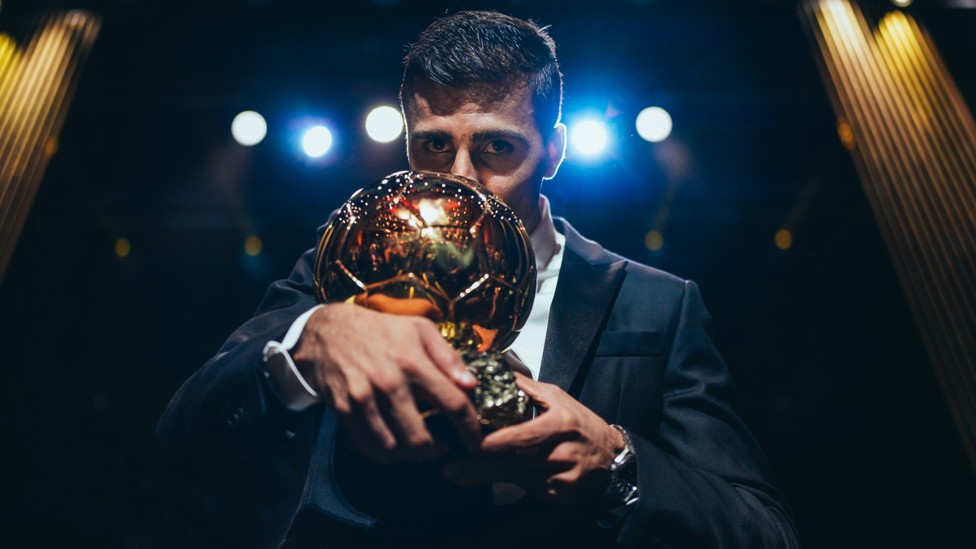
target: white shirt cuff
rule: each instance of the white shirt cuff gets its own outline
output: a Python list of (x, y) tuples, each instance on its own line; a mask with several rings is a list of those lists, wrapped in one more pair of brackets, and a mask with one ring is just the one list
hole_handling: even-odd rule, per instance
[(325, 305), (316, 305), (301, 315), (294, 321), (284, 337), (282, 342), (270, 341), (265, 345), (263, 352), (263, 360), (265, 368), (265, 373), (278, 397), (287, 408), (294, 411), (301, 411), (321, 401), (321, 397), (307, 382), (297, 368), (289, 352), (298, 342), (310, 316)]

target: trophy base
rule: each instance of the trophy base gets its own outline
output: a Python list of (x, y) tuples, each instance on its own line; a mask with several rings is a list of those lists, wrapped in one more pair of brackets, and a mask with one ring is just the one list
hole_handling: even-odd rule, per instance
[(491, 431), (526, 421), (531, 419), (533, 410), (528, 397), (517, 385), (513, 370), (505, 361), (500, 353), (487, 352), (489, 353), (466, 353), (464, 357), (468, 369), (475, 377), (478, 383), (470, 394), (477, 410), (479, 419), (486, 430)]

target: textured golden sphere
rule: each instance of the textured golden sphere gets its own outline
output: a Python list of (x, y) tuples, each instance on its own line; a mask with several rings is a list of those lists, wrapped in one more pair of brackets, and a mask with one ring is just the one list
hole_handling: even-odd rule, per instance
[(513, 342), (525, 321), (535, 295), (536, 267), (528, 233), (514, 212), (479, 183), (458, 176), (431, 172), (406, 171), (393, 174), (374, 185), (359, 191), (343, 204), (326, 228), (317, 250), (314, 285), (317, 298), (321, 303), (348, 301), (382, 312), (425, 316), (436, 322), (442, 335), (460, 351), (501, 352)]

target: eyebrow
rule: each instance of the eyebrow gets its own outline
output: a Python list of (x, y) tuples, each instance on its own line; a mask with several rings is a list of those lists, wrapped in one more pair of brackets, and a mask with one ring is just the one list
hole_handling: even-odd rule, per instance
[(411, 140), (430, 140), (439, 139), (447, 141), (451, 141), (450, 136), (447, 132), (431, 130), (427, 130), (425, 131), (416, 131), (412, 132)]
[(525, 136), (518, 132), (503, 130), (489, 130), (491, 131), (477, 132), (473, 135), (475, 140), (481, 142), (499, 140), (515, 141), (525, 146), (529, 146), (529, 141)]
[[(499, 140), (504, 140), (515, 141), (525, 146), (529, 146), (529, 140), (523, 135), (517, 132), (505, 130), (488, 130), (490, 131), (477, 132), (473, 135), (473, 139), (477, 142), (481, 142)], [(435, 130), (420, 130), (412, 133), (411, 140), (431, 140), (438, 139), (453, 142), (452, 136), (447, 132)]]

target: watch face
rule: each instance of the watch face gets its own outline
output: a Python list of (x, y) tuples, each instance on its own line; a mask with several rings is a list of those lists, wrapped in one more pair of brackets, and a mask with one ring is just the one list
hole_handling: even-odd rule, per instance
[(633, 486), (632, 484), (622, 479), (616, 479), (611, 482), (608, 492), (614, 497), (621, 500), (632, 490)]

